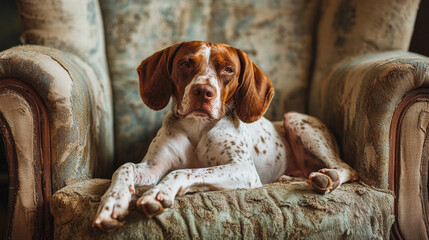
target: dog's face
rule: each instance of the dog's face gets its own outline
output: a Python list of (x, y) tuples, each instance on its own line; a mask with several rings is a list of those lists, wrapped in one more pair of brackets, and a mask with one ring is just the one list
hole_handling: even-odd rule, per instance
[(184, 118), (192, 117), (197, 118), (204, 118), (212, 120), (218, 120), (222, 118), (228, 109), (234, 109), (241, 120), (245, 122), (252, 122), (258, 119), (265, 113), (274, 94), (274, 90), (271, 82), (263, 73), (248, 57), (243, 51), (224, 44), (210, 43), (195, 41), (176, 44), (156, 53), (143, 61), (137, 69), (139, 76), (140, 95), (147, 106), (155, 110), (160, 110), (167, 105), (171, 96), (175, 99), (173, 109), (179, 117)]

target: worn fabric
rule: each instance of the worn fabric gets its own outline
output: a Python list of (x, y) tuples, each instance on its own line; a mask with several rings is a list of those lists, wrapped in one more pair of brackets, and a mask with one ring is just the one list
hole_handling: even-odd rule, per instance
[(16, 152), (17, 178), (18, 186), (16, 186), (16, 200), (13, 204), (13, 215), (14, 219), (12, 231), (10, 233), (12, 237), (24, 239), (33, 237), (27, 233), (33, 233), (35, 228), (37, 219), (37, 203), (36, 196), (41, 196), (36, 183), (38, 176), (37, 164), (34, 159), (37, 149), (37, 139), (34, 120), (36, 117), (31, 106), (24, 97), (17, 93), (9, 90), (0, 91), (0, 101), (1, 117), (6, 121), (15, 145)]
[(160, 126), (166, 111), (155, 112), (147, 108), (140, 99), (136, 69), (142, 60), (160, 50), (180, 41), (199, 40), (225, 43), (244, 50), (272, 81), (276, 89), (276, 95), (266, 115), (269, 119), (281, 120), (284, 112), (292, 110), (304, 112), (306, 107), (308, 82), (313, 49), (313, 34), (316, 24), (315, 18), (319, 1), (309, 0), (300, 1), (288, 0), (275, 0), (271, 1), (255, 0), (239, 1), (235, 0), (171, 1), (139, 1), (135, 0), (127, 1), (106, 0), (100, 2), (104, 20), (108, 60), (112, 80), (115, 110), (116, 155), (118, 164), (130, 161), (138, 162), (142, 159), (151, 140)]
[(425, 179), (423, 175), (428, 173), (428, 161), (427, 157), (428, 149), (428, 145), (429, 109), (429, 104), (428, 99), (422, 99), (412, 104), (404, 113), (402, 124), (399, 134), (400, 134), (400, 170), (398, 182), (399, 188), (397, 195), (397, 199), (399, 203), (397, 214), (398, 223), (402, 236), (406, 239), (429, 239), (429, 233), (427, 227), (429, 223), (427, 217), (429, 213), (427, 211), (428, 201), (427, 196), (428, 188), (427, 176)]
[[(109, 165), (112, 164), (114, 147), (113, 146), (113, 124), (111, 88), (108, 66), (105, 55), (105, 44), (102, 19), (98, 1), (96, 0), (75, 0), (71, 1), (41, 0), (36, 1), (28, 0), (17, 0), (18, 9), (20, 13), (22, 26), (24, 31), (21, 36), (21, 41), (25, 44), (33, 44), (51, 47), (62, 51), (66, 53), (71, 53), (79, 57), (84, 62), (90, 66), (95, 75), (92, 79), (84, 80), (90, 82), (97, 80), (98, 84), (96, 90), (97, 94), (102, 95), (105, 106), (99, 112), (106, 110), (104, 115), (105, 119), (100, 122), (100, 127), (98, 131), (97, 141), (101, 145), (101, 149), (107, 149), (97, 153), (100, 166), (97, 176), (104, 177), (110, 176), (112, 171), (109, 171)], [(81, 172), (85, 175), (86, 169)], [(80, 74), (78, 69), (75, 74)]]
[[(152, 137), (161, 124), (164, 112), (156, 113), (147, 109), (139, 98), (136, 69), (142, 59), (176, 42), (187, 40), (204, 40), (227, 43), (244, 50), (274, 82), (277, 92), (267, 117), (278, 120), (287, 110), (305, 111), (308, 102), (309, 113), (322, 119), (334, 132), (340, 143), (344, 159), (359, 171), (361, 178), (372, 185), (387, 189), (388, 150), (390, 119), (397, 104), (407, 92), (415, 88), (427, 86), (427, 58), (398, 52), (361, 56), (368, 53), (396, 49), (403, 50), (407, 49), (419, 0), (404, 1), (338, 0), (313, 1), (309, 0), (269, 1), (253, 0), (123, 1), (103, 0), (100, 11), (96, 0), (61, 1), (53, 0), (36, 1), (18, 0), (24, 29), (23, 42), (48, 46), (58, 49), (27, 46), (0, 53), (0, 77), (15, 77), (31, 85), (40, 95), (47, 106), (50, 122), (51, 139), (52, 179), (54, 191), (71, 182), (94, 177), (94, 171), (108, 172), (113, 165), (113, 117), (115, 121), (116, 166), (124, 162), (141, 160)], [(330, 195), (317, 195), (308, 190), (297, 190), (298, 185), (275, 184), (252, 190), (199, 193), (178, 198), (174, 209), (151, 220), (144, 219), (138, 211), (132, 210), (125, 226), (110, 234), (89, 228), (101, 195), (107, 189), (108, 181), (93, 180), (68, 187), (54, 195), (51, 207), (55, 220), (56, 238), (92, 239), (152, 236), (180, 237), (221, 236), (262, 238), (334, 238), (387, 238), (392, 224), (393, 196), (358, 184), (346, 184)], [(112, 79), (113, 99), (110, 93), (109, 71)], [(103, 13), (105, 39), (101, 25), (101, 12)], [(112, 114), (111, 100), (115, 105), (115, 118)], [(103, 53), (107, 49), (108, 64)], [(309, 83), (312, 90), (307, 94)]]
[[(334, 131), (342, 150), (344, 160), (349, 163), (359, 171), (361, 176), (368, 179), (370, 183), (379, 187), (387, 188), (388, 166), (389, 128), (392, 114), (399, 102), (409, 90), (422, 86), (417, 83), (423, 81), (424, 66), (420, 66), (420, 60), (410, 64), (407, 59), (402, 59), (402, 54), (381, 55), (358, 57), (372, 53), (380, 53), (392, 50), (407, 50), (409, 45), (420, 0), (401, 1), (381, 0), (325, 0), (321, 6), (321, 11), (317, 35), (315, 63), (309, 98), (309, 114), (319, 118), (324, 122)], [(410, 85), (403, 89), (395, 83), (405, 83), (410, 79)], [(415, 76), (420, 80), (413, 81), (411, 76)], [(400, 76), (407, 76), (403, 80)], [(397, 61), (395, 57), (401, 58)], [(348, 61), (352, 58), (356, 60)]]
[(129, 216), (125, 218), (126, 224), (119, 229), (109, 233), (91, 227), (91, 222), (99, 204), (101, 196), (110, 184), (108, 180), (93, 179), (67, 187), (57, 192), (53, 197), (51, 203), (51, 211), (55, 219), (55, 238), (60, 239), (305, 239), (384, 239), (388, 238), (393, 221), (392, 208), (394, 198), (390, 193), (376, 190), (359, 183), (353, 183), (345, 184), (331, 194), (323, 195), (314, 193), (306, 183), (276, 183), (253, 189), (242, 189), (234, 191), (220, 191), (189, 194), (176, 198), (174, 207), (151, 219), (147, 219), (135, 206), (135, 202), (145, 189), (137, 189), (137, 194), (133, 197)]
[(52, 175), (52, 182), (53, 192), (72, 182), (94, 177), (94, 175), (104, 175), (112, 173), (113, 159), (113, 138), (111, 129), (112, 111), (109, 101), (111, 97), (108, 88), (91, 67), (74, 55), (51, 48), (27, 45), (27, 46), (16, 47), (0, 53), (0, 78), (12, 78), (20, 80), (33, 87), (38, 93), (46, 105), (49, 122)]
[(319, 23), (317, 33), (316, 42), (315, 65), (311, 84), (309, 104), (309, 113), (318, 117), (323, 117), (325, 109), (321, 108), (319, 102), (326, 98), (326, 92), (320, 89), (329, 82), (327, 78), (336, 64), (345, 59), (365, 54), (393, 50), (407, 50), (411, 39), (414, 24), (420, 0), (409, 0), (405, 1), (397, 0), (325, 0), (321, 6)]
[(429, 83), (428, 65), (429, 59), (425, 56), (398, 51), (375, 54), (371, 54), (343, 61), (338, 64), (320, 87), (320, 92), (325, 95), (317, 102), (321, 110), (319, 116), (335, 134), (342, 150), (343, 158), (359, 172), (360, 177), (370, 184), (387, 190), (388, 183), (390, 127), (393, 114), (398, 104), (409, 91), (421, 87), (428, 87)]
[[(79, 0), (69, 1), (47, 0), (17, 0), (17, 5), (20, 13), (22, 26), (24, 31), (21, 36), (21, 41), (25, 44), (33, 44), (51, 47), (79, 56), (82, 60), (88, 63), (95, 71), (99, 78), (105, 85), (109, 85), (110, 83), (105, 55), (105, 44), (103, 30), (103, 26), (98, 0)], [(105, 91), (111, 91), (106, 88)]]

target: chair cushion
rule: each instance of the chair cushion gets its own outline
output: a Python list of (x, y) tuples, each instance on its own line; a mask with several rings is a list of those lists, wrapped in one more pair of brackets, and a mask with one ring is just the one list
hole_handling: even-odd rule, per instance
[(110, 184), (110, 180), (92, 179), (67, 186), (54, 194), (51, 203), (51, 209), (55, 222), (55, 239), (183, 239), (194, 238), (223, 239), (227, 238), (262, 239), (330, 239), (334, 238), (357, 239), (383, 239), (388, 238), (394, 219), (392, 212), (394, 198), (391, 193), (371, 188), (358, 182), (345, 184), (330, 194), (322, 195), (313, 192), (307, 184), (303, 182), (270, 184), (256, 189), (243, 189), (226, 191), (201, 192), (177, 197), (175, 202), (174, 207), (151, 219), (147, 219), (135, 206), (135, 200), (148, 188), (138, 188), (130, 206), (130, 214), (125, 218), (126, 223), (119, 229), (107, 233), (91, 227), (91, 223), (100, 202), (100, 198)]

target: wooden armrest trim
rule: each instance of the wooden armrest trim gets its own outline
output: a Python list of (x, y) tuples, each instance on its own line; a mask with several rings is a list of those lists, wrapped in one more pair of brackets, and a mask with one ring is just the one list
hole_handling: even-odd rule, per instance
[[(52, 234), (52, 217), (49, 211), (49, 204), (52, 193), (51, 182), (51, 175), (50, 152), (49, 121), (45, 105), (36, 91), (28, 85), (16, 79), (0, 79), (0, 95), (7, 93), (12, 93), (17, 95), (24, 99), (30, 108), (33, 119), (33, 133), (34, 163), (35, 187), (34, 192), (37, 196), (34, 196), (36, 208), (35, 219), (17, 219), (15, 208), (19, 190), (21, 184), (18, 179), (19, 175), (18, 168), (20, 160), (17, 155), (13, 129), (12, 130), (8, 121), (11, 121), (3, 115), (4, 111), (0, 108), (0, 133), (4, 144), (6, 159), (8, 164), (9, 182), (8, 219), (3, 232), (3, 239), (14, 239), (14, 234), (19, 233), (19, 236), (28, 236), (28, 238), (39, 239), (51, 238)], [(31, 232), (26, 232), (26, 229), (15, 229), (14, 224), (17, 220), (32, 224), (35, 229)]]
[[(420, 226), (426, 226), (427, 239), (429, 236), (429, 209), (428, 184), (429, 144), (429, 122), (421, 122), (421, 114), (415, 126), (424, 134), (424, 141), (421, 147), (422, 151), (417, 157), (421, 156), (419, 171), (421, 175), (416, 177), (420, 183), (418, 191), (420, 195), (420, 199), (422, 212), (421, 216), (415, 216), (411, 213), (404, 219), (400, 220), (400, 213), (403, 212), (406, 205), (400, 201), (403, 196), (401, 196), (401, 188), (407, 187), (401, 185), (401, 174), (405, 177), (411, 178), (414, 176), (404, 176), (408, 171), (406, 166), (402, 166), (401, 162), (410, 159), (403, 159), (406, 154), (401, 148), (401, 133), (407, 112), (412, 109), (413, 105), (421, 103), (429, 103), (429, 88), (422, 88), (413, 91), (407, 94), (397, 107), (393, 116), (390, 132), (389, 173), (389, 189), (396, 194), (394, 210), (395, 216), (395, 222), (392, 228), (391, 235), (391, 239), (406, 239), (411, 234), (418, 238), (423, 237), (420, 235), (417, 237), (418, 234), (422, 234), (421, 230), (408, 229), (408, 227), (400, 226), (401, 221), (409, 222), (413, 225), (414, 220), (420, 222)], [(420, 206), (407, 206), (411, 208), (420, 207)]]

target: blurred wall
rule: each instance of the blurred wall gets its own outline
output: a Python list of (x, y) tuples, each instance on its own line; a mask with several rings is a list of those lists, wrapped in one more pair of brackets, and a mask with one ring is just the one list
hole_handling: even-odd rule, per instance
[(428, 29), (429, 23), (429, 0), (421, 0), (413, 34), (412, 41), (411, 39), (410, 51), (422, 54), (426, 56), (429, 56), (429, 33)]
[(21, 28), (20, 20), (15, 0), (0, 0), (0, 51), (2, 51), (16, 45), (20, 44), (19, 37), (22, 31)]

